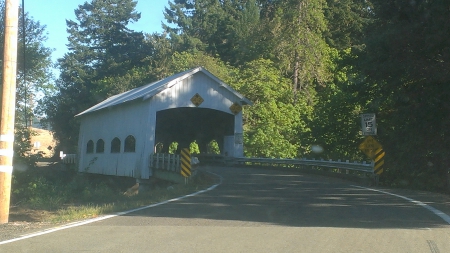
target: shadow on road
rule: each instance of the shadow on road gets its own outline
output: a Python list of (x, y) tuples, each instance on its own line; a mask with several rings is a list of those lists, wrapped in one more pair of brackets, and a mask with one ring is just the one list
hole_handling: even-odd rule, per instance
[(197, 221), (193, 225), (208, 224), (208, 220), (228, 221), (222, 224), (233, 226), (233, 221), (239, 221), (240, 226), (244, 226), (277, 225), (299, 227), (367, 228), (371, 229), (386, 228), (400, 229), (440, 227), (449, 226), (442, 219), (422, 207), (396, 197), (353, 187), (346, 181), (318, 176), (276, 171), (261, 169), (235, 168), (207, 168), (207, 170), (223, 176), (223, 183), (214, 190), (192, 197), (187, 198), (164, 205), (129, 214), (127, 216), (134, 216), (176, 218), (185, 218)]

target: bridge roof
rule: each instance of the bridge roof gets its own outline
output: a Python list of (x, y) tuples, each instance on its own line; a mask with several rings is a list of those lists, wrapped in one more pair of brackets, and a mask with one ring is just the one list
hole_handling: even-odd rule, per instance
[(240, 101), (243, 105), (247, 104), (252, 106), (252, 102), (239, 93), (216, 77), (208, 71), (202, 67), (198, 67), (182, 72), (178, 73), (169, 77), (163, 79), (128, 91), (115, 95), (99, 103), (74, 116), (76, 117), (93, 112), (119, 105), (121, 104), (139, 99), (146, 100), (167, 89), (171, 87), (180, 81), (193, 75), (199, 72), (204, 73), (218, 83), (222, 87), (228, 90), (241, 100)]

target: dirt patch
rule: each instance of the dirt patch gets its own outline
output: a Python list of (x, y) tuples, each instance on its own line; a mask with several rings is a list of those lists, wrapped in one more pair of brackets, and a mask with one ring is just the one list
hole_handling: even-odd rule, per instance
[(47, 211), (47, 210), (32, 209), (20, 207), (14, 207), (14, 206), (10, 208), (9, 222), (44, 222), (50, 218), (52, 216), (56, 214), (56, 212)]
[(9, 220), (8, 224), (0, 224), (0, 242), (11, 239), (35, 232), (44, 230), (55, 226), (57, 224), (45, 221), (54, 213), (48, 211), (42, 210), (36, 210), (18, 207), (11, 207), (10, 211)]
[(54, 154), (54, 149), (57, 144), (56, 140), (54, 139), (53, 134), (52, 132), (48, 130), (35, 128), (31, 128), (32, 131), (36, 133), (36, 135), (31, 136), (31, 140), (30, 140), (33, 147), (31, 151), (33, 153), (31, 154), (36, 154), (40, 153), (45, 157), (52, 157)]

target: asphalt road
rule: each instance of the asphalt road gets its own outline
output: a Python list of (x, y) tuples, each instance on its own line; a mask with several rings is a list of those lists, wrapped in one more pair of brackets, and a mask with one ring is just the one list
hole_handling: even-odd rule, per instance
[(9, 243), (0, 245), (0, 252), (196, 252), (435, 252), (450, 252), (450, 224), (443, 219), (424, 207), (398, 197), (355, 187), (349, 182), (319, 176), (295, 174), (289, 172), (242, 168), (216, 168), (207, 169), (222, 176), (222, 183), (213, 190), (194, 196), (121, 216)]

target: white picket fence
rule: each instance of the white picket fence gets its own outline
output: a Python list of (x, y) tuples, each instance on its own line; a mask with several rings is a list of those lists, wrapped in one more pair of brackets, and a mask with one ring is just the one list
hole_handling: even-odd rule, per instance
[(176, 154), (171, 154), (158, 153), (154, 154), (150, 154), (150, 168), (165, 170), (176, 172), (180, 172), (181, 168), (181, 166), (180, 155)]
[(60, 153), (60, 156), (62, 163), (67, 164), (76, 164), (77, 160), (77, 155), (75, 154), (64, 154), (62, 150)]

